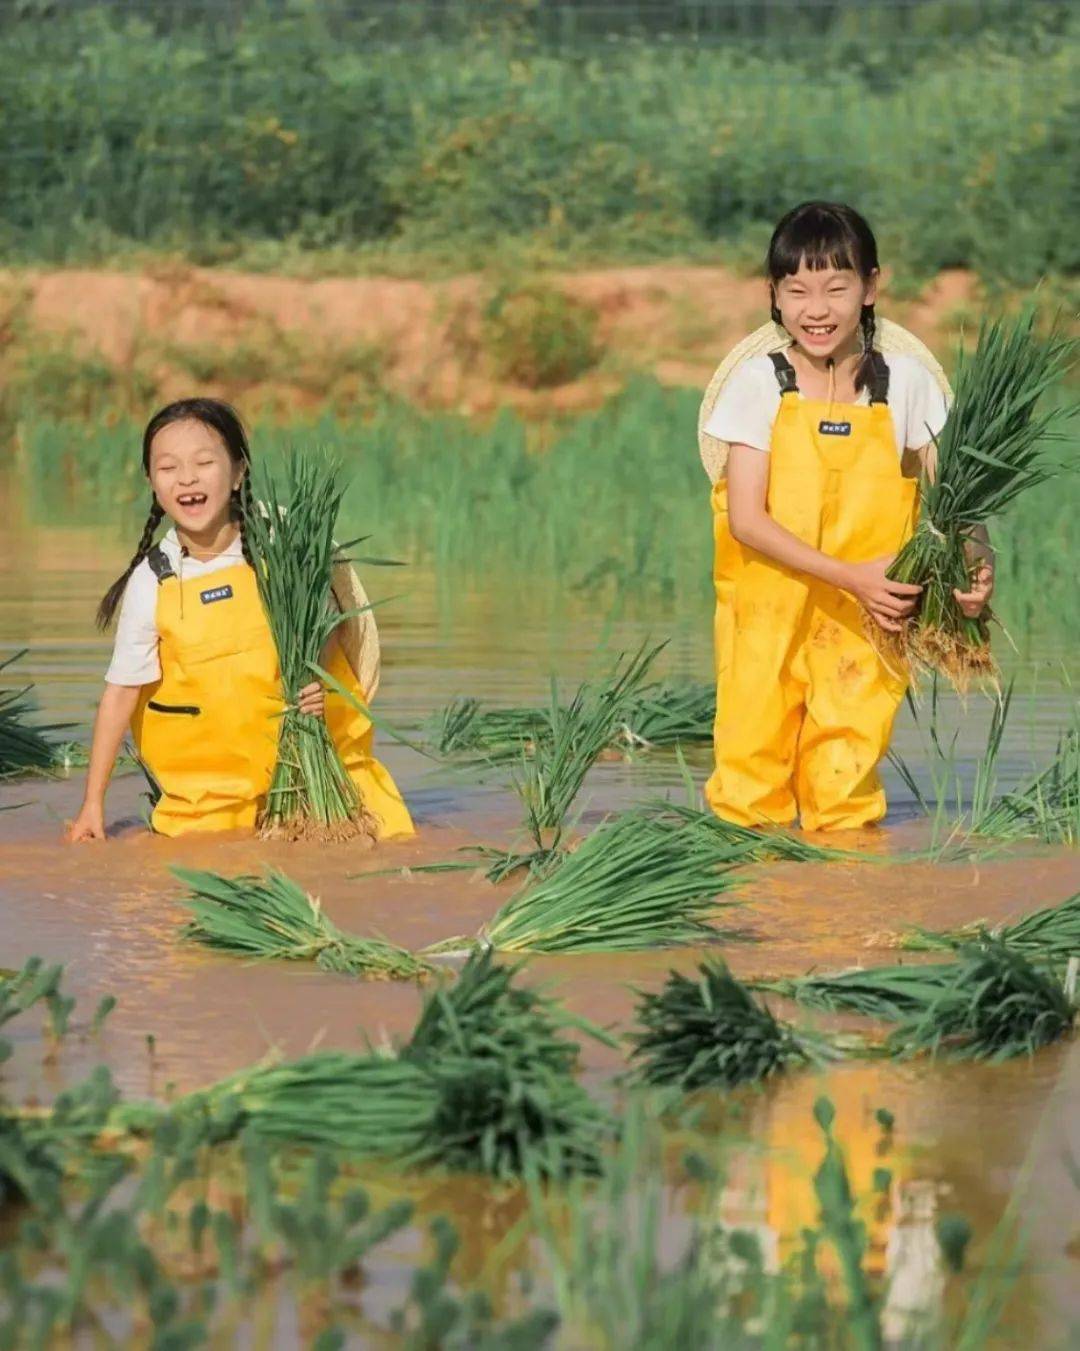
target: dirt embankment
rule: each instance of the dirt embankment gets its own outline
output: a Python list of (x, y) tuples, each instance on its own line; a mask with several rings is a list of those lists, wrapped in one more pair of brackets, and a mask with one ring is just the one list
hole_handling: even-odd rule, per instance
[[(373, 277), (308, 280), (175, 266), (136, 273), (78, 270), (1, 274), (4, 382), (41, 399), (50, 371), (108, 384), (110, 372), (121, 378), (133, 406), (192, 392), (214, 393), (284, 413), (331, 404), (345, 410), (382, 389), (425, 406), (483, 414), (507, 405), (535, 415), (596, 406), (636, 372), (647, 371), (669, 384), (703, 387), (722, 353), (767, 316), (764, 284), (719, 267), (657, 265), (550, 274), (527, 281), (534, 290), (571, 301), (573, 313), (541, 316), (542, 333), (525, 326), (493, 333), (488, 323), (496, 283), (475, 275), (437, 282)], [(514, 354), (498, 350), (498, 343), (559, 344), (558, 324), (584, 314), (591, 329), (592, 355), (581, 372), (536, 389), (506, 376)], [(977, 296), (977, 282), (968, 273), (944, 273), (917, 300), (883, 302), (881, 307), (939, 349)]]

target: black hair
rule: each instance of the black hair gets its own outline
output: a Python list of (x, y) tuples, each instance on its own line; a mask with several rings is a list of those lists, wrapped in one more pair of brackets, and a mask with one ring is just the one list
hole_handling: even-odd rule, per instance
[[(240, 524), (242, 555), (250, 565), (251, 559), (244, 531), (244, 520), (251, 503), (249, 476), (251, 457), (248, 437), (240, 416), (231, 405), (216, 399), (197, 397), (175, 401), (158, 410), (148, 422), (142, 437), (142, 467), (148, 478), (152, 441), (166, 426), (185, 421), (197, 421), (218, 433), (234, 465), (242, 465), (245, 471), (239, 487), (232, 492), (232, 515)], [(99, 604), (96, 618), (99, 629), (106, 629), (115, 615), (130, 576), (151, 551), (157, 529), (166, 514), (156, 499), (152, 498), (145, 524), (134, 554), (124, 571), (111, 585)]]
[[(867, 283), (879, 270), (877, 242), (870, 225), (862, 215), (849, 205), (822, 201), (808, 201), (794, 208), (783, 217), (774, 230), (767, 252), (765, 270), (772, 287), (785, 276), (794, 275), (804, 263), (810, 270), (851, 269)], [(859, 391), (869, 382), (876, 327), (874, 305), (863, 305), (861, 319), (864, 353), (856, 372), (855, 387)], [(771, 312), (774, 322), (781, 324), (781, 315), (773, 295)]]

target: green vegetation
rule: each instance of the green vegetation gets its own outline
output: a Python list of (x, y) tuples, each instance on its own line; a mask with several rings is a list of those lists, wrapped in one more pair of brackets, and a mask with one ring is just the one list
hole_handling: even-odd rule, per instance
[(1062, 988), (1059, 969), (1038, 964), (1037, 956), (1026, 956), (1022, 946), (984, 932), (956, 948), (954, 959), (946, 963), (869, 968), (760, 983), (760, 987), (794, 998), (801, 1004), (830, 1012), (847, 1011), (898, 1024), (886, 1041), (886, 1050), (899, 1057), (924, 1053), (962, 1059), (1001, 1060), (1027, 1054), (1068, 1034), (1078, 1013), (1072, 995)]
[(339, 552), (333, 535), (345, 489), (341, 464), (328, 456), (295, 452), (285, 455), (280, 479), (259, 463), (255, 481), (244, 500), (244, 537), (254, 561), (260, 595), (278, 654), (286, 708), (281, 721), (276, 762), (260, 824), (265, 835), (294, 836), (313, 832), (343, 838), (366, 831), (371, 822), (322, 718), (302, 713), (296, 703), (302, 690), (314, 680), (324, 646), (341, 619), (330, 605), (332, 568)]
[(895, 640), (887, 635), (882, 646), (893, 648), (905, 664), (939, 671), (964, 691), (971, 679), (994, 675), (987, 617), (964, 617), (952, 593), (968, 588), (971, 569), (967, 553), (973, 533), (1001, 515), (1020, 495), (1054, 477), (1056, 466), (1047, 453), (1047, 442), (1063, 439), (1063, 428), (1080, 408), (1076, 400), (1051, 403), (1046, 395), (1058, 386), (1080, 350), (1076, 341), (1054, 334), (1044, 341), (1034, 335), (1035, 313), (1030, 309), (1015, 321), (983, 321), (973, 355), (960, 354), (955, 378), (955, 402), (937, 444), (937, 469), (933, 483), (923, 483), (919, 523), (890, 570), (890, 577), (923, 586), (916, 612)]
[(576, 952), (617, 950), (628, 951), (715, 942), (723, 935), (708, 921), (718, 907), (732, 902), (719, 899), (737, 885), (733, 870), (751, 857), (747, 848), (718, 835), (710, 837), (681, 822), (658, 819), (648, 814), (626, 812), (607, 820), (538, 879), (527, 884), (498, 910), (481, 934), (482, 941), (504, 952)]
[[(426, 727), (432, 749), (441, 755), (463, 757), (471, 754), (487, 761), (512, 760), (532, 751), (539, 742), (551, 740), (552, 714), (543, 707), (486, 708), (477, 698), (460, 697), (432, 716)], [(682, 680), (656, 682), (644, 686), (626, 701), (622, 724), (617, 728), (610, 748), (629, 752), (689, 744), (711, 743), (715, 706), (715, 686)]]
[[(692, 443), (699, 393), (665, 388), (641, 378), (600, 409), (556, 424), (543, 454), (532, 449), (527, 423), (507, 412), (485, 427), (452, 414), (428, 414), (396, 404), (383, 404), (364, 422), (340, 422), (330, 416), (284, 428), (261, 425), (256, 440), (256, 456), (274, 459), (293, 444), (322, 444), (348, 464), (350, 480), (343, 509), (343, 531), (368, 532), (376, 503), (379, 551), (427, 564), (462, 587), (480, 579), (507, 592), (541, 590), (561, 609), (569, 592), (592, 606), (617, 602), (632, 610), (638, 601), (696, 608), (704, 623), (711, 603), (711, 527), (705, 478)], [(1080, 555), (1080, 476), (1068, 475), (1023, 494), (1005, 518), (989, 527), (999, 557), (995, 611), (1021, 651), (1043, 637), (1068, 645), (1080, 641), (1080, 611), (1075, 604), (1075, 558)], [(114, 519), (130, 532), (145, 515), (146, 490), (137, 450), (141, 428), (129, 423), (81, 427), (76, 438), (68, 425), (45, 420), (28, 422), (21, 429), (16, 462), (32, 520), (101, 520), (102, 503), (113, 503)], [(1061, 457), (1076, 456), (1075, 439)]]
[(1060, 228), (1075, 203), (1079, 38), (1068, 5), (995, 0), (993, 5), (809, 3), (636, 7), (463, 4), (362, 7), (305, 0), (289, 5), (131, 7), (104, 3), (71, 8), (57, 24), (48, 4), (13, 5), (0, 42), (0, 83), (7, 92), (0, 242), (8, 259), (105, 259), (146, 247), (272, 268), (319, 253), (339, 269), (358, 248), (381, 265), (433, 257), (468, 265), (523, 248), (551, 255), (646, 256), (738, 247), (796, 201), (824, 194), (852, 198), (880, 224), (888, 259), (925, 273), (964, 264), (1023, 284), (1079, 264), (1074, 232)]
[(1039, 1048), (1066, 1035), (1075, 1023), (1077, 1008), (1055, 976), (1038, 968), (1005, 940), (986, 936), (959, 949), (955, 960), (942, 968), (942, 980), (932, 985), (920, 1002), (902, 1019), (889, 1038), (889, 1048), (895, 1055), (942, 1054), (953, 1058), (997, 1061), (1034, 1053)]
[(593, 367), (601, 357), (596, 337), (597, 316), (593, 310), (560, 291), (538, 282), (521, 285), (505, 285), (497, 289), (485, 308), (483, 316), (483, 344), (498, 378), (534, 388), (543, 388), (568, 382)]
[(639, 1061), (639, 1074), (646, 1083), (675, 1086), (688, 1091), (708, 1087), (730, 1087), (743, 1082), (758, 1082), (794, 1066), (814, 1065), (828, 1058), (831, 1050), (824, 1038), (805, 1036), (780, 1021), (720, 960), (708, 960), (699, 966), (697, 981), (672, 971), (660, 992), (642, 995), (637, 1012), (639, 1028), (633, 1035), (633, 1058)]
[(361, 975), (370, 979), (418, 979), (432, 968), (406, 951), (384, 940), (342, 932), (323, 912), (320, 903), (282, 873), (272, 869), (264, 876), (242, 876), (227, 878), (212, 872), (173, 868), (174, 875), (189, 889), (183, 900), (195, 918), (184, 927), (183, 936), (219, 951), (262, 960), (282, 959), (314, 962), (324, 970)]
[(1005, 942), (1009, 948), (1024, 955), (1034, 964), (1064, 967), (1072, 956), (1080, 956), (1080, 893), (1059, 904), (1037, 909), (1012, 922), (989, 926), (984, 922), (973, 923), (951, 930), (914, 929), (902, 935), (901, 946), (909, 950), (930, 951), (948, 951), (965, 946), (986, 933)]
[[(62, 763), (62, 749), (45, 734), (62, 729), (57, 725), (38, 727), (27, 720), (36, 707), (32, 696), (33, 685), (28, 685), (18, 689), (0, 689), (0, 779), (33, 772), (46, 773), (58, 769)], [(0, 676), (15, 662), (26, 653), (25, 648), (0, 662)]]
[[(539, 1350), (558, 1344), (615, 1347), (846, 1346), (880, 1346), (887, 1284), (869, 1255), (868, 1200), (854, 1191), (832, 1105), (822, 1097), (813, 1107), (824, 1151), (813, 1180), (820, 1213), (798, 1234), (780, 1233), (780, 1263), (764, 1249), (762, 1227), (726, 1221), (727, 1151), (747, 1148), (736, 1132), (694, 1134), (691, 1115), (672, 1118), (673, 1097), (634, 1092), (625, 1099), (618, 1136), (613, 1119), (573, 1085), (579, 1049), (564, 1035), (570, 1021), (551, 1000), (518, 985), (516, 968), (499, 967), (487, 953), (471, 959), (454, 984), (430, 994), (410, 1042), (394, 1057), (324, 1052), (282, 1065), (256, 1067), (167, 1105), (124, 1103), (103, 1065), (46, 1108), (0, 1102), (0, 1204), (3, 1208), (1, 1344), (15, 1346), (100, 1330), (130, 1340), (152, 1330), (156, 1346), (191, 1347), (236, 1332), (268, 1307), (298, 1315), (309, 1343), (322, 1350), (393, 1335), (413, 1347)], [(402, 1189), (423, 1197), (415, 1182), (372, 1168), (367, 1188), (363, 1158), (390, 1155), (394, 1160), (478, 1171), (503, 1181), (495, 1196), (516, 1208), (505, 1242), (535, 1277), (495, 1305), (486, 1288), (460, 1287), (456, 1232), (443, 1217), (430, 1225), (432, 1244), (409, 1279), (401, 1281), (401, 1244), (387, 1255), (405, 1303), (374, 1311), (361, 1296), (381, 1280), (379, 1245), (421, 1222)], [(981, 1259), (982, 1275), (954, 1286), (936, 1341), (975, 1350), (992, 1343), (1017, 1266), (1016, 1228), (1008, 1215)], [(36, 960), (0, 981), (17, 1014), (60, 990), (59, 971)], [(937, 1222), (943, 1257), (962, 1278), (971, 1225), (951, 1214)], [(889, 1186), (894, 1119), (882, 1108), (878, 1117), (876, 1194)], [(673, 1185), (688, 1221), (673, 1233), (666, 1201)], [(821, 1252), (833, 1247), (844, 1279), (842, 1292)]]

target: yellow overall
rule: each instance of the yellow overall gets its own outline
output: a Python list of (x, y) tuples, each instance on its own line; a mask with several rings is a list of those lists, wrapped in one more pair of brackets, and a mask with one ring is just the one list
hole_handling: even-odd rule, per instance
[[(887, 806), (875, 767), (887, 749), (896, 712), (906, 685), (885, 666), (865, 634), (863, 610), (846, 592), (786, 568), (734, 540), (728, 522), (726, 481), (713, 488), (717, 712), (714, 730), (715, 768), (706, 786), (706, 798), (716, 815), (743, 825), (786, 824), (798, 817), (807, 830), (855, 828), (881, 819)], [(773, 357), (782, 391), (780, 408), (772, 430), (767, 511), (775, 521), (809, 545), (846, 562), (869, 561), (896, 552), (911, 535), (917, 510), (917, 482), (903, 476), (887, 399), (888, 370), (877, 353), (870, 406), (803, 400), (796, 387), (794, 370), (781, 355)]]
[[(132, 726), (137, 748), (163, 793), (152, 814), (152, 828), (163, 835), (253, 827), (265, 799), (275, 763), (280, 715), (284, 708), (276, 649), (260, 600), (254, 571), (245, 563), (180, 581), (159, 549), (150, 559), (159, 580), (156, 613), (162, 679), (143, 690)], [(380, 838), (413, 834), (408, 810), (386, 769), (371, 755), (373, 733), (370, 721), (338, 693), (326, 692), (325, 720), (344, 763), (378, 825)], [(332, 638), (325, 668), (362, 701), (364, 696), (338, 642)]]

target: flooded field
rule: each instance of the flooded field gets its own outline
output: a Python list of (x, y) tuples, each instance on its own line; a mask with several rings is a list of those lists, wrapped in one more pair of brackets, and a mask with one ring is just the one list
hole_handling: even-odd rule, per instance
[[(122, 773), (109, 795), (110, 843), (73, 849), (61, 837), (81, 797), (81, 774), (4, 785), (0, 805), (27, 804), (0, 816), (0, 961), (12, 968), (34, 953), (66, 966), (65, 988), (90, 1008), (107, 992), (119, 1003), (103, 1032), (49, 1048), (33, 1027), (16, 1026), (4, 1083), (15, 1099), (44, 1101), (103, 1060), (126, 1096), (137, 1099), (198, 1088), (258, 1060), (273, 1048), (294, 1057), (316, 1046), (353, 1049), (408, 1034), (419, 1010), (420, 993), (408, 984), (370, 983), (296, 964), (249, 964), (177, 941), (184, 914), (171, 864), (234, 874), (276, 864), (320, 898), (331, 918), (348, 931), (379, 934), (411, 949), (480, 928), (516, 883), (494, 888), (477, 872), (411, 873), (469, 844), (519, 844), (518, 805), (502, 774), (464, 774), (439, 765), (382, 733), (379, 750), (408, 799), (420, 831), (415, 841), (362, 852), (351, 846), (270, 845), (242, 837), (176, 840), (151, 837), (141, 824), (143, 783), (139, 773)], [(822, 1149), (810, 1107), (823, 1092), (837, 1105), (836, 1131), (856, 1189), (868, 1190), (878, 1158), (877, 1108), (895, 1116), (892, 1201), (869, 1215), (870, 1266), (885, 1272), (939, 1213), (962, 1214), (973, 1225), (976, 1259), (987, 1263), (992, 1235), (1012, 1206), (1023, 1218), (1027, 1256), (1004, 1321), (990, 1340), (1004, 1346), (1064, 1347), (1079, 1327), (1077, 1194), (1067, 1168), (1080, 1157), (1080, 1051), (1071, 1041), (1003, 1065), (866, 1062), (790, 1077), (762, 1093), (736, 1093), (708, 1110), (697, 1145), (724, 1152), (723, 1218), (769, 1233), (782, 1254), (816, 1213), (810, 1182)], [(452, 593), (419, 567), (377, 582), (396, 599), (381, 612), (385, 667), (378, 712), (411, 739), (426, 716), (464, 692), (498, 703), (542, 702), (552, 671), (568, 686), (648, 636), (670, 638), (663, 673), (709, 679), (708, 614), (680, 609), (678, 625), (662, 605), (606, 619), (572, 596), (566, 607), (513, 585)], [(724, 951), (737, 974), (760, 977), (892, 960), (888, 936), (909, 925), (954, 926), (980, 917), (992, 921), (1065, 899), (1080, 889), (1080, 864), (1072, 851), (1028, 844), (978, 858), (749, 867), (735, 918), (741, 936)], [(25, 644), (21, 676), (36, 683), (45, 720), (72, 725), (62, 736), (85, 740), (108, 648), (89, 623), (95, 601), (123, 558), (88, 528), (10, 532), (0, 548), (0, 657)], [(365, 1180), (377, 1194), (409, 1193), (418, 1204), (416, 1219), (365, 1263), (364, 1315), (352, 1327), (361, 1344), (405, 1291), (431, 1216), (448, 1213), (462, 1234), (455, 1278), (487, 1288), (500, 1308), (514, 1308), (517, 1277), (535, 1262), (522, 1193), (466, 1180), (414, 1176)], [(657, 988), (671, 967), (691, 972), (702, 951), (535, 957), (527, 975), (550, 986), (570, 1009), (619, 1034), (631, 1021), (637, 988)], [(1016, 665), (1018, 695), (998, 770), (1005, 789), (1050, 752), (1073, 707), (1070, 654)], [(586, 785), (581, 830), (611, 810), (662, 792), (685, 796), (681, 767), (669, 751), (598, 764)], [(880, 857), (914, 854), (930, 846), (932, 831), (910, 793), (890, 769), (892, 811), (886, 829), (845, 842)], [(667, 1169), (661, 1245), (675, 1253), (702, 1196)], [(988, 726), (989, 704), (973, 697), (956, 744), (955, 771), (968, 782)], [(622, 1051), (585, 1038), (585, 1081), (603, 1099), (625, 1063)], [(270, 1289), (251, 1327), (252, 1345), (290, 1344), (290, 1313)], [(896, 746), (914, 770), (925, 763), (924, 736), (906, 712)], [(696, 747), (687, 758), (699, 787), (708, 769), (708, 750)], [(950, 730), (961, 726), (960, 710), (948, 708)]]

